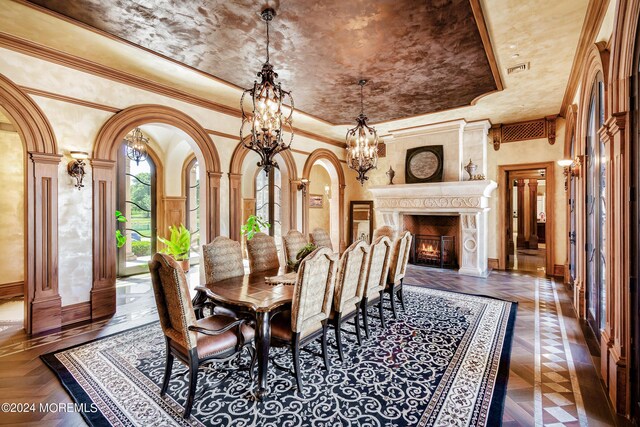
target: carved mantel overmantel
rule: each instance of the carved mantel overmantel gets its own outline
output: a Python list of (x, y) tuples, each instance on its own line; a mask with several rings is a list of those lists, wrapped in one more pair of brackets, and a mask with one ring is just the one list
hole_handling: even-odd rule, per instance
[(497, 187), (496, 182), (489, 180), (481, 181), (462, 181), (434, 183), (376, 186), (369, 188), (374, 198), (374, 207), (383, 223), (400, 230), (403, 226), (402, 215), (460, 215), (460, 230), (461, 242), (459, 242), (460, 266), (459, 273), (476, 276), (486, 276), (488, 264), (487, 212), (489, 208), (489, 199), (492, 193)]

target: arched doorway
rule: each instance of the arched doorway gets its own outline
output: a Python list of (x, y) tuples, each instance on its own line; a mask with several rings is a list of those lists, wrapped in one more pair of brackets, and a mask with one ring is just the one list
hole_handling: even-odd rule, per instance
[[(116, 207), (116, 168), (118, 152), (124, 138), (132, 129), (146, 125), (167, 126), (174, 128), (185, 134), (192, 143), (191, 148), (201, 163), (200, 181), (204, 181), (202, 197), (203, 203), (200, 207), (205, 226), (200, 231), (205, 242), (220, 234), (220, 163), (216, 149), (208, 134), (196, 121), (179, 111), (169, 107), (153, 105), (142, 105), (128, 108), (112, 117), (102, 128), (98, 135), (91, 164), (93, 168), (93, 212), (94, 216), (93, 233), (93, 285), (91, 293), (91, 310), (93, 319), (113, 315), (116, 307), (115, 285), (116, 271), (115, 213)], [(170, 204), (183, 206), (184, 198), (180, 195), (178, 200), (166, 197), (162, 200), (164, 211), (179, 211), (180, 218), (184, 218), (184, 207), (172, 209)], [(164, 230), (166, 224), (159, 221), (159, 230)], [(181, 171), (182, 162), (175, 170)], [(181, 178), (176, 185), (180, 187)]]
[(24, 211), (25, 215), (24, 250), (24, 326), (27, 334), (34, 334), (61, 327), (61, 300), (58, 290), (57, 262), (58, 258), (57, 226), (58, 204), (58, 166), (62, 156), (57, 153), (57, 145), (53, 131), (47, 119), (34, 101), (17, 86), (4, 76), (0, 74), (0, 106), (17, 131), (24, 147)]
[[(312, 200), (313, 196), (320, 196), (329, 201), (329, 219), (330, 233), (335, 250), (342, 252), (345, 248), (345, 239), (344, 232), (346, 219), (344, 213), (344, 196), (345, 180), (344, 173), (340, 161), (334, 153), (326, 149), (317, 149), (308, 157), (303, 170), (302, 178), (308, 180), (307, 189), (303, 194), (303, 232), (306, 236), (311, 230), (312, 222), (310, 209), (312, 204), (319, 204)], [(315, 188), (319, 188), (319, 194), (313, 193), (309, 191), (313, 184), (312, 175), (319, 177), (323, 176), (323, 171), (328, 175), (330, 179), (329, 189), (325, 189), (325, 184)]]
[[(280, 170), (268, 175), (260, 172), (257, 167), (258, 155), (245, 148), (242, 144), (237, 144), (231, 159), (229, 177), (230, 206), (229, 211), (229, 234), (231, 239), (241, 241), (240, 227), (253, 207), (254, 210), (261, 208), (266, 209), (267, 215), (272, 218), (264, 218), (273, 221), (277, 220), (280, 224), (280, 234), (286, 234), (289, 229), (297, 229), (297, 189), (298, 181), (296, 164), (290, 151), (285, 151), (275, 156)], [(263, 202), (258, 205), (255, 203), (259, 194)], [(262, 193), (257, 194), (256, 189), (260, 187)], [(276, 233), (275, 226), (270, 232)], [(264, 204), (265, 195), (269, 199)], [(280, 209), (276, 209), (276, 199)], [(278, 246), (280, 241), (276, 239)]]

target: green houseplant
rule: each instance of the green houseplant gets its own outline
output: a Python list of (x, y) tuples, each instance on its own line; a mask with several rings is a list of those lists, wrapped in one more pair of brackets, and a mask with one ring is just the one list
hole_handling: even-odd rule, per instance
[(247, 219), (246, 223), (241, 226), (241, 234), (246, 236), (247, 240), (251, 240), (256, 233), (260, 232), (262, 228), (269, 228), (271, 225), (266, 221), (260, 217), (254, 215), (250, 215)]
[[(126, 235), (123, 235), (121, 231), (118, 229), (116, 229), (115, 236), (116, 238), (117, 248), (120, 248), (126, 244), (126, 239), (127, 241)], [(127, 220), (125, 216), (119, 210), (115, 210), (115, 217), (117, 222), (126, 222)]]
[(189, 269), (189, 260), (191, 241), (191, 236), (189, 231), (185, 228), (183, 224), (181, 224), (177, 227), (169, 226), (170, 235), (169, 239), (158, 237), (158, 240), (165, 245), (165, 248), (160, 251), (160, 252), (171, 256), (180, 263), (186, 273)]
[(302, 261), (306, 257), (315, 250), (317, 249), (317, 246), (312, 243), (307, 243), (296, 255), (296, 262), (288, 261), (287, 264), (288, 268), (293, 271), (297, 272)]

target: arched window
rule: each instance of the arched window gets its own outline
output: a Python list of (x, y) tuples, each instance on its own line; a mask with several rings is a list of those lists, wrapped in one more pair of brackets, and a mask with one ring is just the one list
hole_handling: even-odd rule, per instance
[(587, 122), (585, 169), (586, 191), (586, 272), (585, 283), (586, 287), (587, 319), (591, 327), (599, 338), (605, 319), (606, 295), (606, 160), (604, 143), (599, 136), (598, 131), (604, 123), (604, 86), (602, 74), (598, 73), (593, 84), (590, 98)]
[(185, 227), (191, 232), (191, 242), (190, 263), (195, 264), (199, 263), (200, 244), (200, 182), (199, 165), (195, 156), (188, 164), (185, 170), (185, 176), (186, 214)]
[(117, 170), (117, 203), (118, 209), (127, 220), (126, 222), (118, 222), (117, 227), (126, 239), (126, 243), (117, 249), (117, 276), (125, 276), (143, 273), (148, 271), (148, 263), (152, 254), (156, 252), (157, 235), (156, 230), (156, 166), (150, 156), (138, 163), (129, 159), (126, 154), (126, 146), (124, 143), (118, 153)]
[(270, 229), (262, 231), (276, 238), (276, 245), (280, 244), (280, 238), (282, 234), (282, 223), (281, 218), (282, 208), (281, 173), (279, 169), (273, 168), (268, 175), (263, 169), (259, 169), (256, 175), (255, 182), (255, 193), (256, 207), (255, 205), (256, 216), (260, 217), (268, 221), (271, 225)]

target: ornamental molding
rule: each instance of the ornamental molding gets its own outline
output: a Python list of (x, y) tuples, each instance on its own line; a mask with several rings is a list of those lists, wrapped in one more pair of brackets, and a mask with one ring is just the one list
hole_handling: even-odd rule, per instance
[(384, 209), (397, 208), (450, 208), (483, 208), (482, 204), (481, 197), (475, 197), (442, 196), (438, 197), (418, 198), (378, 198), (376, 206), (378, 208)]

